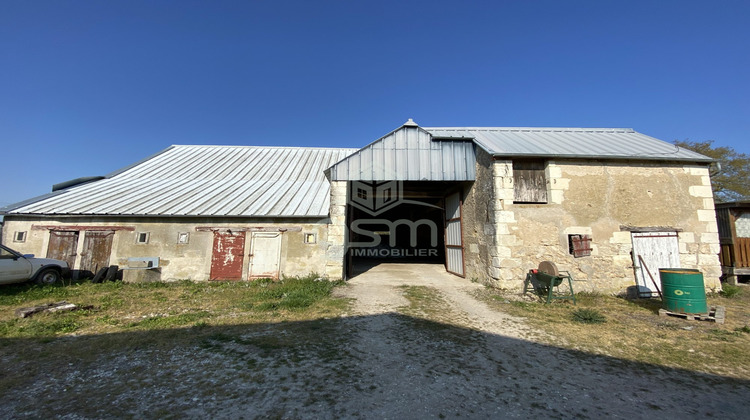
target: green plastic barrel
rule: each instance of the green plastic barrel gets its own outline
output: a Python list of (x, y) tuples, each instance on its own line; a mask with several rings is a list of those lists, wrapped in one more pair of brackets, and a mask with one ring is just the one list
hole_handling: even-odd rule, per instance
[(664, 308), (669, 311), (673, 312), (689, 314), (703, 314), (708, 313), (703, 276), (700, 270), (676, 268), (661, 268), (659, 271), (662, 287), (662, 291), (664, 299)]

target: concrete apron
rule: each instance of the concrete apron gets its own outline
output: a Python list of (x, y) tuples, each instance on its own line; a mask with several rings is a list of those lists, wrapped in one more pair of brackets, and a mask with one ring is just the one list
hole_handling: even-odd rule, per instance
[(370, 268), (363, 272), (358, 272), (347, 282), (353, 284), (368, 283), (372, 282), (381, 285), (393, 286), (414, 285), (433, 285), (437, 283), (442, 284), (446, 282), (450, 283), (461, 284), (470, 283), (468, 280), (446, 272), (444, 264), (408, 263), (381, 263)]
[(436, 289), (444, 300), (448, 310), (443, 315), (448, 317), (454, 325), (466, 327), (494, 334), (518, 338), (540, 334), (526, 326), (523, 320), (493, 309), (476, 298), (474, 294), (485, 286), (446, 272), (443, 264), (385, 263), (373, 267), (347, 281), (347, 287), (336, 288), (336, 296), (354, 299), (351, 315), (375, 315), (393, 313), (400, 313), (399, 308), (408, 306), (409, 302), (404, 296), (404, 290), (399, 286), (424, 286)]
[(470, 290), (484, 287), (469, 280), (447, 273), (443, 264), (405, 263), (383, 263), (374, 266), (356, 275), (347, 281), (347, 287), (341, 289), (339, 294), (343, 297), (356, 299), (355, 312), (359, 315), (367, 315), (397, 312), (399, 307), (410, 305), (408, 301), (403, 295), (403, 290), (398, 286), (425, 286), (437, 289), (445, 296), (450, 298), (467, 297)]

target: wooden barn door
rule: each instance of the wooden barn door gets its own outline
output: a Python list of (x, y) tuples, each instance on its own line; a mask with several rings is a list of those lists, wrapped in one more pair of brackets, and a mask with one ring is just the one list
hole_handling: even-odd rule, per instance
[(462, 236), (462, 203), (460, 197), (460, 193), (455, 193), (447, 196), (445, 201), (446, 205), (445, 213), (446, 217), (445, 243), (446, 249), (446, 271), (459, 276), (464, 277), (464, 250)]
[(210, 277), (211, 280), (241, 280), (244, 257), (245, 240), (246, 232), (223, 232), (215, 231), (212, 252), (212, 259)]
[(637, 288), (640, 297), (649, 297), (658, 295), (656, 287), (661, 288), (659, 273), (660, 268), (680, 268), (678, 238), (677, 232), (632, 232), (633, 256)]
[(86, 231), (84, 237), (84, 241), (81, 259), (79, 277), (93, 277), (99, 269), (109, 266), (109, 262), (114, 231)]
[(252, 235), (250, 270), (249, 275), (250, 279), (266, 278), (279, 279), (279, 271), (282, 234), (277, 232), (257, 232)]
[(73, 269), (76, 261), (78, 241), (79, 239), (79, 231), (65, 231), (51, 230), (46, 257), (66, 261), (70, 269)]

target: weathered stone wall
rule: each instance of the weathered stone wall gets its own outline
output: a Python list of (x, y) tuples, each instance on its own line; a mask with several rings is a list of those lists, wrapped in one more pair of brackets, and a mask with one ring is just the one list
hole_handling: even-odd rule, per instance
[[(322, 275), (326, 271), (325, 256), (329, 247), (327, 220), (293, 220), (273, 219), (251, 220), (204, 218), (130, 218), (100, 217), (50, 218), (36, 218), (25, 216), (6, 216), (6, 227), (2, 242), (22, 253), (30, 253), (40, 256), (46, 256), (49, 242), (49, 228), (56, 226), (65, 226), (67, 230), (74, 230), (74, 226), (101, 227), (103, 231), (112, 226), (126, 227), (132, 230), (117, 230), (113, 237), (110, 263), (126, 267), (128, 258), (137, 257), (160, 257), (161, 275), (162, 280), (170, 281), (183, 279), (208, 280), (210, 273), (214, 233), (209, 230), (195, 229), (208, 227), (221, 229), (246, 230), (245, 249), (243, 263), (243, 280), (248, 278), (253, 230), (265, 229), (282, 233), (279, 273), (286, 276), (305, 275), (316, 272)], [(12, 234), (17, 231), (27, 231), (26, 241), (22, 243), (12, 243)], [(78, 254), (74, 268), (79, 268), (85, 233), (81, 231), (78, 242)], [(145, 244), (136, 244), (136, 235), (140, 232), (149, 232), (149, 241)], [(189, 233), (188, 244), (177, 244), (179, 233)], [(305, 243), (305, 234), (315, 234), (315, 243)]]
[(323, 272), (327, 278), (334, 280), (343, 278), (344, 259), (346, 242), (346, 211), (348, 190), (346, 181), (332, 181), (330, 192), (330, 218), (327, 226), (328, 234), (327, 245), (324, 257), (324, 262), (325, 268)]
[(466, 278), (486, 284), (490, 277), (490, 270), (492, 259), (490, 251), (494, 244), (494, 226), (493, 220), (494, 215), (491, 209), (493, 195), (492, 190), (493, 186), (492, 157), (481, 148), (477, 148), (476, 179), (473, 183), (468, 183), (464, 189), (463, 214), (462, 222)]
[[(706, 166), (637, 162), (549, 161), (546, 171), (549, 201), (545, 204), (513, 204), (513, 173), (511, 160), (500, 160), (493, 163), (495, 194), (493, 208), (496, 246), (491, 248), (492, 260), (490, 276), (494, 284), (502, 288), (520, 289), (528, 269), (536, 268), (541, 260), (555, 261), (560, 269), (571, 271), (575, 278), (584, 281), (574, 283), (577, 290), (595, 290), (605, 292), (619, 292), (636, 283), (633, 269), (631, 229), (652, 228), (679, 233), (680, 264), (684, 268), (694, 268), (702, 270), (707, 288), (719, 288), (720, 268), (718, 258), (719, 242), (708, 170)], [(568, 234), (587, 234), (592, 236), (592, 256), (576, 258), (569, 254)]]

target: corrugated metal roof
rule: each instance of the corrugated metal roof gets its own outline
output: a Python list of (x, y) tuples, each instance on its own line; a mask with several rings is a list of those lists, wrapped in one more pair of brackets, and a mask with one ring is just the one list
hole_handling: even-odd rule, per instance
[(330, 168), (330, 178), (335, 181), (349, 180), (370, 181), (400, 180), (405, 181), (462, 181), (475, 179), (475, 157), (474, 144), (470, 141), (436, 141), (425, 131), (412, 123), (403, 126), (361, 149)]
[(462, 181), (475, 179), (475, 143), (494, 156), (568, 158), (625, 159), (701, 162), (712, 162), (710, 158), (628, 129), (604, 128), (446, 127), (421, 128), (411, 121), (361, 149), (228, 146), (173, 146), (142, 161), (110, 174), (103, 180), (74, 186), (0, 209), (0, 214), (94, 215), (293, 217), (322, 217), (328, 215), (330, 184), (323, 173), (327, 169), (332, 180), (418, 180)]
[(330, 184), (324, 174), (324, 170), (358, 149), (230, 146), (172, 146), (167, 149), (141, 162), (110, 174), (103, 180), (73, 187), (4, 208), (5, 214), (56, 214), (182, 216), (323, 217), (328, 215)]
[(471, 139), (494, 156), (509, 156), (584, 158), (625, 159), (704, 162), (711, 162), (712, 159), (694, 152), (626, 128), (542, 128), (520, 127), (422, 127), (435, 138), (456, 139)]

